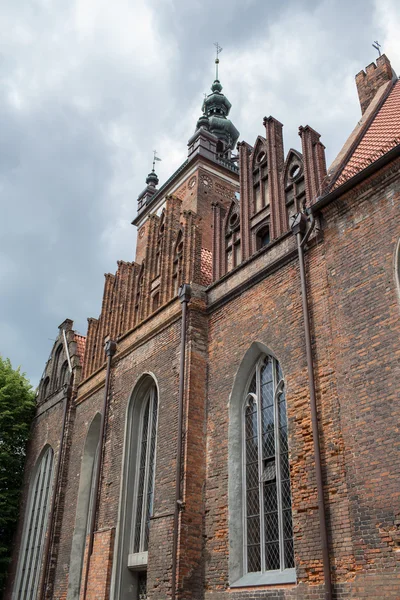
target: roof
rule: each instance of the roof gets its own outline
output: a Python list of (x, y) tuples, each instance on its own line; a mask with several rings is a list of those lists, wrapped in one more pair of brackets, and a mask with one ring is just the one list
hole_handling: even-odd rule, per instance
[(84, 362), (84, 358), (86, 342), (86, 337), (75, 332), (74, 337), (75, 335), (75, 340), (77, 347), (77, 352), (80, 362), (81, 366), (83, 366)]
[(351, 154), (346, 157), (338, 171), (337, 175), (332, 182), (331, 190), (337, 188), (359, 172), (377, 160), (393, 148), (400, 144), (400, 81), (397, 80), (381, 106), (377, 106), (375, 113), (366, 128), (360, 131), (358, 141), (356, 138)]

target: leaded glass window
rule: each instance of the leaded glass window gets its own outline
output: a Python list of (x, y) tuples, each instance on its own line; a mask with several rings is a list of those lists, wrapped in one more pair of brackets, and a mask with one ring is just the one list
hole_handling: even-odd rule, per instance
[(294, 561), (290, 477), (288, 453), (288, 433), (284, 381), (278, 360), (266, 355), (258, 362), (247, 389), (243, 412), (244, 516), (244, 557), (245, 573), (281, 571), (294, 567)]
[(158, 406), (156, 385), (152, 385), (147, 392), (143, 402), (141, 411), (136, 468), (134, 507), (134, 521), (132, 529), (131, 553), (147, 552), (148, 548), (150, 518), (152, 514), (153, 502), (154, 480), (154, 471)]
[(44, 541), (48, 520), (48, 513), (51, 490), (53, 463), (53, 451), (49, 446), (42, 456), (37, 466), (35, 476), (30, 491), (22, 544), (20, 554), (20, 559), (14, 595), (21, 600), (35, 600), (38, 587)]

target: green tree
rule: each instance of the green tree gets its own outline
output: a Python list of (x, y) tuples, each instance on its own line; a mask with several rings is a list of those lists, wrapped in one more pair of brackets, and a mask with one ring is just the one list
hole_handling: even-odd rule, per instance
[(6, 577), (11, 555), (12, 540), (18, 519), (21, 489), (22, 485), (26, 446), (35, 409), (35, 394), (28, 380), (19, 368), (14, 370), (9, 359), (3, 359), (0, 355), (0, 597), (5, 584)]

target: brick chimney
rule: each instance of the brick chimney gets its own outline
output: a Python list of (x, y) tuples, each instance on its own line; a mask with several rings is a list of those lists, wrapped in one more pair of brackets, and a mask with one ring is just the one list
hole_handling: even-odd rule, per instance
[(393, 74), (390, 62), (384, 53), (377, 60), (376, 65), (374, 62), (366, 67), (366, 72), (363, 70), (358, 73), (355, 78), (362, 114), (364, 114), (374, 97), (379, 88), (384, 84), (392, 80)]

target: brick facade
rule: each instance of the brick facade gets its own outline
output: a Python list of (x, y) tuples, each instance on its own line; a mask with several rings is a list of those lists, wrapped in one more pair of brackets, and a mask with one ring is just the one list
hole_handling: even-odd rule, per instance
[[(313, 211), (317, 225), (306, 246), (307, 295), (310, 317), (331, 576), (334, 599), (400, 598), (400, 453), (398, 391), (399, 369), (399, 276), (395, 269), (400, 233), (400, 157), (397, 147), (340, 187), (333, 187), (334, 175), (327, 175), (321, 136), (310, 127), (301, 127), (302, 154), (292, 149), (284, 156), (281, 124), (271, 117), (264, 120), (265, 137), (259, 135), (254, 146), (241, 142), (237, 164), (210, 154), (214, 135), (200, 127), (189, 143), (189, 159), (163, 187), (141, 196), (136, 224), (139, 232), (135, 262), (119, 262), (116, 275), (107, 274), (100, 318), (89, 320), (85, 354), (82, 358), (83, 337), (73, 332), (70, 320), (63, 324), (39, 390), (37, 415), (29, 448), (21, 516), (25, 515), (30, 472), (46, 442), (59, 453), (64, 401), (68, 404), (59, 475), (54, 485), (49, 551), (42, 559), (41, 576), (46, 578), (42, 599), (66, 599), (82, 461), (88, 431), (96, 414), (101, 412), (105, 390), (106, 358), (103, 349), (106, 338), (117, 340), (117, 352), (112, 361), (105, 422), (93, 546), (87, 583), (86, 600), (104, 600), (134, 597), (134, 589), (117, 594), (119, 573), (128, 566), (121, 549), (126, 474), (127, 416), (144, 374), (155, 379), (159, 398), (154, 495), (147, 559), (147, 597), (151, 600), (171, 599), (175, 484), (182, 315), (177, 293), (180, 283), (191, 283), (192, 296), (188, 309), (183, 415), (181, 491), (183, 504), (179, 507), (176, 598), (199, 600), (246, 599), (321, 600), (325, 597), (311, 413), (297, 247), (290, 229), (291, 217), (300, 210)], [(231, 522), (232, 480), (242, 468), (229, 457), (234, 442), (230, 421), (231, 404), (261, 353), (270, 353), (280, 361), (286, 385), (296, 582), (236, 587), (230, 569), (234, 528), (241, 524)], [(72, 360), (73, 379), (64, 387), (56, 367), (57, 357), (64, 327)], [(373, 84), (357, 83), (363, 110), (373, 86), (388, 85), (383, 57), (379, 61)], [(20, 520), (6, 600), (12, 595), (24, 518)]]

